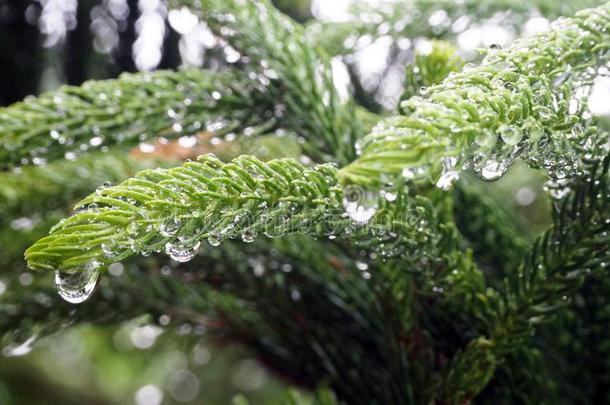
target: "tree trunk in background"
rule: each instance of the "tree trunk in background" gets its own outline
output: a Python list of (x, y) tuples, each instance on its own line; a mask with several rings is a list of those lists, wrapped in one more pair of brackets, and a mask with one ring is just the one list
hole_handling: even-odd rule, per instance
[(68, 33), (64, 51), (63, 69), (67, 84), (72, 85), (79, 85), (88, 78), (90, 77), (88, 70), (92, 49), (91, 20), (91, 9), (99, 2), (96, 0), (81, 0), (78, 2), (77, 15), (77, 24), (76, 28)]
[(166, 34), (164, 40), (162, 52), (162, 58), (158, 67), (160, 69), (176, 69), (181, 63), (181, 59), (179, 46), (180, 36), (170, 25), (166, 20)]
[(0, 105), (7, 105), (23, 99), (27, 95), (36, 93), (43, 65), (40, 52), (40, 34), (34, 18), (30, 18), (34, 25), (30, 24), (24, 16), (30, 6), (29, 12), (35, 15), (41, 10), (37, 2), (23, 0), (0, 0), (0, 44), (0, 64), (1, 68), (0, 89)]
[(125, 30), (119, 33), (119, 43), (117, 48), (113, 55), (113, 58), (116, 65), (112, 74), (112, 76), (116, 76), (122, 72), (133, 72), (137, 71), (133, 57), (132, 50), (136, 37), (135, 24), (139, 16), (138, 0), (126, 0), (129, 8), (129, 16), (127, 17)]

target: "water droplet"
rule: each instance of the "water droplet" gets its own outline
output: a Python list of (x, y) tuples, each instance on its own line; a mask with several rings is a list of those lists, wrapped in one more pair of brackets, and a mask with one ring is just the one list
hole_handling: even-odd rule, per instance
[(174, 243), (168, 242), (165, 246), (165, 252), (169, 257), (175, 261), (180, 262), (187, 262), (191, 260), (196, 255), (198, 250), (200, 246), (200, 242), (196, 242), (194, 245), (190, 246), (185, 245), (181, 243)]
[(401, 173), (402, 176), (407, 180), (411, 180), (425, 174), (427, 170), (427, 166), (420, 166), (416, 167), (412, 167), (404, 168)]
[(362, 140), (357, 140), (355, 144), (355, 151), (357, 156), (360, 156), (362, 153), (363, 146), (362, 144)]
[(117, 257), (118, 253), (115, 249), (116, 247), (114, 243), (110, 242), (106, 243), (102, 243), (100, 247), (101, 247), (102, 252), (106, 258), (112, 258)]
[(455, 181), (459, 179), (459, 172), (455, 168), (457, 161), (457, 157), (442, 157), (442, 173), (440, 177), (436, 183), (436, 187), (437, 187), (443, 190), (449, 190), (451, 186)]
[(375, 214), (377, 210), (378, 196), (376, 193), (353, 185), (349, 185), (344, 190), (343, 204), (345, 211), (350, 218), (357, 223), (364, 224), (368, 223)]
[(209, 244), (213, 246), (219, 246), (221, 242), (221, 238), (215, 235), (209, 235), (207, 239)]
[(493, 181), (498, 179), (503, 176), (506, 172), (508, 168), (507, 162), (493, 159), (494, 158), (489, 159), (476, 165), (475, 165), (474, 169), (477, 175), (484, 180), (489, 181)]
[(90, 262), (81, 270), (60, 270), (55, 272), (55, 282), (59, 295), (66, 301), (73, 304), (81, 303), (88, 299), (96, 288), (99, 277), (99, 263), (95, 260)]
[(361, 271), (366, 271), (369, 267), (367, 263), (359, 261), (356, 261), (355, 264), (358, 270), (359, 269)]
[(136, 235), (138, 231), (138, 226), (136, 222), (132, 222), (128, 224), (126, 228), (127, 232), (131, 235)]
[(480, 146), (485, 147), (490, 147), (494, 145), (496, 141), (496, 137), (493, 132), (487, 129), (482, 129), (475, 137), (475, 143)]
[(249, 243), (253, 242), (256, 238), (257, 236), (256, 232), (254, 232), (251, 230), (247, 230), (242, 233), (241, 238), (244, 242)]
[(99, 136), (94, 136), (89, 140), (90, 145), (95, 147), (99, 146), (103, 143), (104, 139), (103, 137)]
[(293, 301), (299, 301), (301, 297), (301, 295), (300, 291), (296, 288), (292, 288), (290, 292), (290, 296)]
[(383, 193), (383, 197), (384, 197), (386, 201), (391, 202), (395, 201), (397, 198), (397, 193), (392, 191), (384, 190)]
[(113, 263), (108, 266), (108, 272), (113, 276), (118, 277), (122, 275), (124, 271), (124, 266), (119, 262), (115, 263)]
[(523, 133), (521, 129), (513, 126), (503, 125), (499, 127), (499, 132), (502, 140), (508, 145), (516, 145), (520, 142), (523, 137)]
[(178, 230), (181, 226), (182, 225), (180, 219), (176, 218), (172, 218), (167, 221), (160, 224), (158, 226), (159, 231), (162, 236), (166, 237), (170, 237), (175, 235)]
[(218, 132), (222, 130), (227, 127), (228, 123), (227, 121), (221, 118), (219, 119), (209, 121), (206, 125), (206, 131), (211, 132)]
[(150, 143), (143, 142), (139, 144), (139, 148), (142, 153), (151, 153), (155, 152), (156, 148), (156, 146), (155, 145)]

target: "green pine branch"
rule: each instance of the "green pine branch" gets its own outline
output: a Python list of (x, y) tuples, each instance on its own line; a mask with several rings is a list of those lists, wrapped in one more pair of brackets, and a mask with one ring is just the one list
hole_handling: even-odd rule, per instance
[(52, 229), (51, 235), (41, 240), (25, 253), (31, 268), (67, 269), (93, 262), (97, 266), (123, 259), (134, 254), (163, 250), (177, 260), (187, 260), (194, 255), (201, 240), (208, 239), (211, 244), (217, 244), (228, 238), (239, 238), (250, 242), (263, 233), (273, 236), (291, 232), (303, 232), (327, 234), (346, 226), (351, 221), (338, 214), (343, 212), (341, 191), (336, 184), (336, 170), (331, 164), (307, 168), (289, 159), (271, 161), (267, 163), (245, 156), (226, 164), (212, 156), (202, 156), (197, 162), (187, 162), (183, 166), (166, 170), (159, 169), (139, 172), (135, 177), (113, 187), (102, 188), (79, 203), (75, 214)]
[[(511, 358), (534, 332), (536, 327), (548, 322), (564, 307), (590, 274), (596, 274), (605, 277), (610, 256), (607, 248), (610, 243), (610, 179), (608, 175), (610, 156), (602, 162), (592, 166), (592, 178), (582, 178), (580, 184), (567, 199), (563, 200), (555, 213), (554, 226), (538, 239), (515, 274), (506, 276), (501, 291), (487, 291), (484, 302), (489, 308), (487, 319), (488, 329), (485, 348), (466, 350), (463, 355), (474, 361), (484, 355), (493, 357), (497, 363), (505, 357)], [(489, 370), (478, 374), (478, 389), (484, 388), (490, 378)], [(475, 390), (470, 395), (475, 395), (479, 392)]]
[[(521, 39), (507, 49), (492, 49), (479, 67), (467, 66), (464, 71), (451, 75), (440, 84), (427, 89), (422, 97), (412, 97), (401, 106), (410, 115), (391, 118), (380, 124), (360, 145), (362, 154), (356, 161), (340, 170), (339, 175), (343, 182), (354, 182), (358, 184), (378, 184), (381, 175), (402, 176), (409, 178), (454, 176), (461, 171), (463, 165), (471, 165), (483, 179), (494, 180), (501, 176), (516, 157), (521, 156), (534, 166), (548, 168), (550, 176), (559, 179), (578, 173), (582, 168), (583, 157), (577, 146), (583, 144), (596, 133), (586, 117), (586, 98), (575, 99), (578, 89), (591, 83), (596, 74), (596, 69), (610, 60), (609, 46), (610, 3), (597, 8), (581, 11), (575, 17), (561, 19), (554, 23), (551, 30), (529, 39)], [(590, 154), (594, 156), (601, 153), (599, 148)], [(444, 186), (445, 180), (438, 184)]]
[(252, 132), (256, 132), (255, 127), (272, 125), (275, 119), (270, 113), (270, 100), (261, 93), (262, 88), (238, 72), (214, 72), (198, 69), (186, 69), (178, 72), (160, 71), (152, 73), (122, 74), (117, 80), (89, 81), (78, 87), (67, 86), (1, 109), (0, 116), (0, 168), (30, 164), (40, 165), (56, 159), (72, 159), (85, 152), (93, 150), (103, 150), (116, 145), (131, 146), (160, 137), (175, 137), (209, 131), (223, 135), (232, 132), (242, 132), (249, 127)]
[(490, 333), (499, 349), (509, 349), (521, 338), (527, 336), (533, 327), (545, 321), (566, 303), (591, 272), (605, 276), (610, 258), (608, 248), (610, 241), (610, 178), (608, 174), (610, 163), (610, 156), (601, 163), (593, 166), (591, 178), (582, 179), (580, 186), (574, 190), (570, 197), (562, 201), (554, 216), (554, 226), (538, 239), (516, 274), (509, 279), (503, 292), (503, 304), (499, 309), (494, 329)]
[[(180, 261), (190, 260), (203, 240), (216, 245), (227, 239), (241, 239), (249, 243), (261, 235), (273, 237), (296, 233), (349, 240), (364, 248), (376, 248), (382, 257), (410, 256), (414, 263), (423, 263), (428, 260), (438, 261), (445, 242), (449, 240), (438, 227), (443, 222), (436, 212), (435, 194), (446, 200), (447, 196), (436, 191), (426, 198), (424, 189), (395, 193), (383, 190), (372, 191), (354, 188), (343, 190), (337, 184), (336, 168), (328, 164), (308, 168), (290, 159), (273, 160), (265, 163), (247, 155), (224, 164), (212, 155), (207, 155), (194, 162), (186, 162), (182, 167), (141, 171), (135, 177), (115, 186), (101, 188), (77, 204), (75, 214), (56, 225), (48, 235), (25, 252), (30, 267), (37, 269), (71, 269), (89, 266), (100, 267), (133, 255), (161, 251)], [(423, 246), (439, 245), (428, 255), (412, 255)]]
[(412, 64), (407, 65), (405, 75), (405, 83), (401, 102), (408, 99), (413, 96), (421, 94), (421, 91), (427, 87), (440, 83), (452, 72), (457, 72), (461, 70), (464, 64), (463, 60), (458, 54), (458, 49), (446, 42), (439, 41), (432, 42), (432, 49), (427, 53), (422, 53), (416, 50), (414, 60)]

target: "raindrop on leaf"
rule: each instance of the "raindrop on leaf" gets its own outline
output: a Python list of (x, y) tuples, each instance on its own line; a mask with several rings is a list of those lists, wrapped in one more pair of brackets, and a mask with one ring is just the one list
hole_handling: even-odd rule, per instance
[(221, 238), (217, 237), (219, 236), (209, 235), (207, 241), (208, 239), (208, 243), (213, 246), (219, 246), (221, 242)]
[(97, 285), (99, 278), (99, 270), (100, 264), (95, 260), (90, 262), (81, 270), (59, 270), (55, 272), (55, 282), (59, 295), (66, 301), (73, 304), (81, 303), (85, 301), (91, 296)]
[(193, 246), (189, 246), (179, 243), (174, 243), (168, 242), (165, 246), (165, 253), (170, 256), (170, 258), (178, 262), (187, 262), (191, 260), (196, 255), (198, 250), (200, 246), (200, 242), (196, 242)]
[(169, 237), (174, 236), (182, 224), (181, 223), (180, 219), (176, 218), (172, 218), (174, 219), (171, 219), (166, 222), (159, 224), (159, 231), (161, 235), (165, 237)]

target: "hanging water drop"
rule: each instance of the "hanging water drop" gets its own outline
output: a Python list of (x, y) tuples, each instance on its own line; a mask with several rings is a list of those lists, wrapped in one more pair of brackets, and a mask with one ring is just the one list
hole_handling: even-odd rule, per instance
[(182, 225), (180, 219), (176, 218), (172, 218), (165, 222), (162, 222), (158, 227), (160, 234), (165, 237), (170, 237), (175, 235), (178, 230), (181, 226)]
[(353, 186), (347, 186), (344, 191), (343, 205), (346, 213), (354, 222), (362, 224), (367, 224), (377, 211), (378, 195), (374, 192)]
[(198, 250), (200, 246), (200, 242), (196, 242), (193, 246), (189, 246), (179, 243), (174, 243), (168, 242), (165, 246), (165, 253), (173, 260), (179, 262), (187, 262), (191, 260), (196, 255)]
[(505, 161), (495, 160), (491, 158), (475, 166), (474, 169), (477, 175), (484, 180), (489, 181), (493, 181), (498, 179), (504, 175), (508, 169), (508, 165)]
[(256, 239), (257, 235), (256, 233), (251, 230), (247, 230), (242, 233), (241, 238), (244, 242), (249, 243), (253, 242)]
[(99, 278), (99, 270), (100, 264), (95, 260), (90, 262), (81, 270), (59, 270), (55, 272), (55, 282), (59, 295), (66, 301), (73, 304), (81, 303), (85, 301), (91, 296), (97, 285)]
[(219, 246), (221, 242), (221, 238), (215, 235), (209, 235), (207, 239), (209, 244), (212, 246)]
[(102, 252), (106, 258), (113, 258), (117, 256), (119, 254), (117, 253), (115, 244), (111, 242), (107, 242), (109, 243), (102, 243), (100, 247), (102, 251)]
[(457, 157), (443, 157), (441, 163), (442, 161), (442, 173), (440, 177), (436, 183), (436, 187), (443, 190), (449, 190), (451, 186), (455, 181), (459, 179), (459, 172), (455, 168), (457, 161)]

